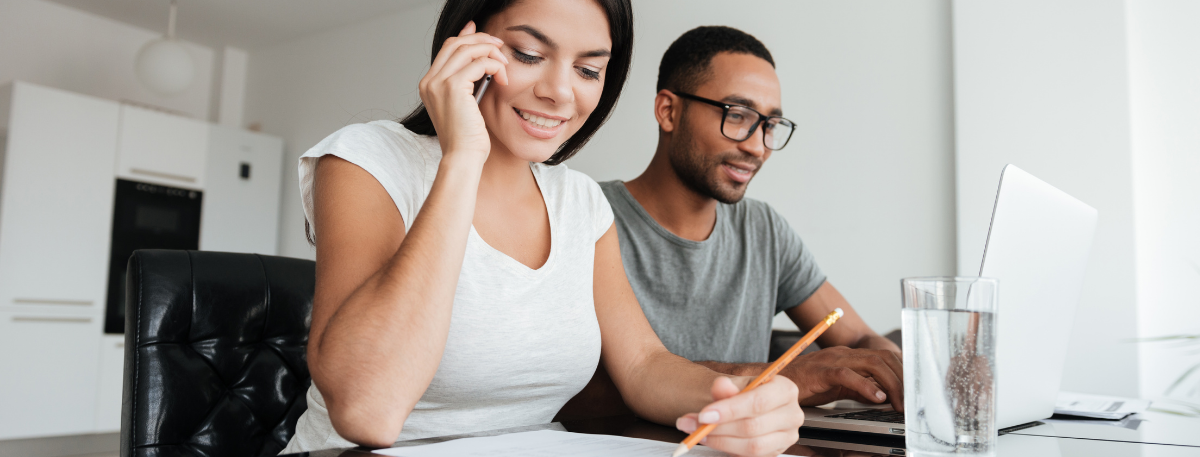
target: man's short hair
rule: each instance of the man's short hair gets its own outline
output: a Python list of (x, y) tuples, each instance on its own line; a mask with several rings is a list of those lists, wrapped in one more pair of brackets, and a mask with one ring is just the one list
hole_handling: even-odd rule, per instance
[(666, 89), (676, 92), (692, 92), (711, 76), (711, 59), (719, 53), (727, 52), (753, 55), (768, 61), (774, 68), (775, 64), (769, 51), (760, 41), (753, 36), (734, 28), (723, 26), (701, 26), (686, 32), (673, 42), (664, 54), (660, 63), (656, 91)]

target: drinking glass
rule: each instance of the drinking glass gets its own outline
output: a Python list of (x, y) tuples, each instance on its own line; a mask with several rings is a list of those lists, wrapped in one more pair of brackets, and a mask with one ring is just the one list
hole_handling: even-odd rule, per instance
[(995, 456), (997, 433), (995, 417), (996, 399), (995, 351), (996, 337), (996, 312), (998, 300), (998, 281), (990, 278), (974, 277), (925, 277), (902, 279), (902, 326), (905, 396), (906, 447), (909, 456)]

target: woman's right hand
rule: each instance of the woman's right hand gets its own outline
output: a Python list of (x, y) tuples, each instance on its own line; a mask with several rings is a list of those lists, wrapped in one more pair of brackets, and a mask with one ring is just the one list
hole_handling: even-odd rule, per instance
[(480, 166), (490, 153), (491, 142), (482, 116), (473, 95), (474, 83), (488, 75), (493, 75), (493, 83), (508, 85), (505, 65), (510, 62), (501, 52), (502, 40), (482, 32), (476, 32), (476, 24), (472, 21), (467, 24), (457, 37), (447, 39), (431, 65), (429, 70), (419, 83), (419, 93), (436, 131), (443, 153), (443, 158), (462, 155), (466, 158), (477, 160)]
[(718, 424), (701, 443), (735, 456), (757, 457), (778, 455), (797, 442), (799, 429), (804, 421), (804, 415), (797, 401), (798, 388), (789, 378), (778, 376), (748, 392), (740, 392), (750, 381), (749, 377), (741, 377), (736, 384), (732, 379), (723, 376), (714, 380), (711, 391), (714, 402), (703, 408), (700, 413), (691, 413), (677, 419), (676, 426), (681, 431), (691, 434), (704, 424)]

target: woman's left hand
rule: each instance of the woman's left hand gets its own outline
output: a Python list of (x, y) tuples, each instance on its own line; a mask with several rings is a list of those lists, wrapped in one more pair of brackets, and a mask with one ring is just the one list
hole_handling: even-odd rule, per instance
[(772, 380), (747, 393), (738, 393), (752, 378), (741, 378), (736, 382), (727, 377), (720, 377), (714, 381), (711, 392), (715, 402), (706, 406), (698, 413), (691, 413), (677, 419), (676, 428), (690, 434), (703, 424), (714, 423), (719, 425), (700, 443), (736, 456), (754, 457), (779, 455), (798, 441), (798, 429), (804, 421), (804, 415), (797, 401), (798, 389), (792, 381), (782, 376), (775, 376)]

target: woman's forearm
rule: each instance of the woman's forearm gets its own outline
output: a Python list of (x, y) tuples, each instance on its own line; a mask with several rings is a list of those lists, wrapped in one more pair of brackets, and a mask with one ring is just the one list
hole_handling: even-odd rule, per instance
[(744, 386), (749, 378), (722, 374), (664, 350), (648, 356), (643, 368), (637, 371), (637, 389), (622, 389), (626, 402), (632, 410), (640, 416), (657, 423), (674, 426), (676, 419), (686, 414), (697, 412), (714, 401), (711, 392), (713, 381), (720, 376), (731, 377), (738, 386)]
[(324, 396), (334, 428), (347, 439), (364, 444), (390, 444), (399, 433), (404, 421), (433, 378), (443, 353), (449, 327), (453, 300), (473, 216), (482, 164), (446, 160), (440, 166), (429, 196), (397, 250), (376, 273), (350, 294), (327, 321), (318, 341), (310, 342), (310, 367), (314, 381)]

